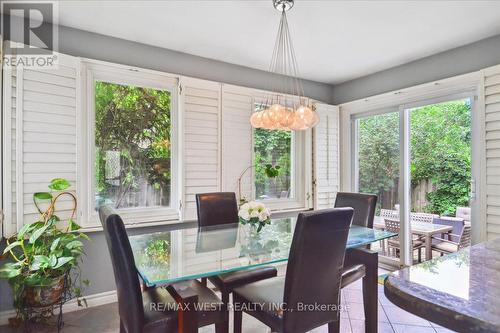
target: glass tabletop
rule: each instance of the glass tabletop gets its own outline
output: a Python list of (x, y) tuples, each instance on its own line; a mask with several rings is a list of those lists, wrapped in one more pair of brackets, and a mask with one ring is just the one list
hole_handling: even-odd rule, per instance
[[(282, 219), (273, 219), (271, 224), (263, 228), (258, 234), (255, 229), (247, 225), (233, 224), (235, 225), (200, 228), (187, 228), (163, 232), (139, 235), (129, 237), (137, 269), (141, 277), (148, 286), (161, 285), (183, 280), (196, 279), (288, 260), (288, 256), (296, 223), (296, 218), (286, 218)], [(355, 248), (397, 235), (390, 232), (356, 226), (351, 226), (346, 248)]]

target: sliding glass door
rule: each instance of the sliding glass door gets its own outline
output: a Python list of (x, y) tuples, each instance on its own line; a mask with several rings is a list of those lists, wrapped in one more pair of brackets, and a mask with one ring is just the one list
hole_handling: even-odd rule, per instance
[(378, 111), (353, 118), (353, 157), (355, 190), (359, 192), (377, 194), (379, 199), (376, 212), (375, 227), (400, 233), (400, 237), (376, 245), (374, 249), (379, 251), (384, 261), (406, 265), (428, 260), (442, 254), (439, 243), (458, 244), (471, 222), (472, 182), (472, 108), (473, 98), (463, 97), (436, 100), (412, 105), (401, 105), (397, 110)]
[[(400, 142), (400, 125), (399, 112), (396, 111), (364, 117), (357, 119), (355, 123), (356, 140), (356, 159), (354, 164), (357, 170), (356, 187), (358, 192), (376, 194), (378, 198), (376, 211), (375, 226), (379, 228), (385, 227), (383, 216), (388, 217), (391, 212), (397, 213), (399, 205), (400, 153), (401, 155)], [(396, 253), (388, 248), (391, 244), (387, 242), (381, 242), (378, 244), (373, 244), (371, 249), (379, 251), (379, 255), (396, 257)]]

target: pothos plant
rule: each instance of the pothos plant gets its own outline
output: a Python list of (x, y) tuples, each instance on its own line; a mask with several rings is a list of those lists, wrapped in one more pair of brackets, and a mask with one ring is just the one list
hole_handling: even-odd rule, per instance
[[(51, 306), (61, 301), (65, 294), (76, 298), (80, 307), (85, 301), (82, 297), (82, 288), (88, 285), (88, 281), (81, 279), (79, 264), (84, 253), (84, 245), (81, 240), (89, 238), (79, 231), (80, 227), (75, 221), (77, 202), (75, 195), (67, 190), (71, 185), (66, 179), (58, 178), (52, 180), (48, 187), (51, 191), (34, 193), (33, 198), (34, 205), (40, 214), (39, 220), (31, 224), (24, 225), (18, 232), (7, 239), (7, 245), (3, 252), (3, 259), (9, 260), (0, 269), (0, 278), (8, 280), (13, 290), (14, 298), (14, 305), (17, 310), (18, 318), (25, 319), (26, 307)], [(71, 215), (64, 226), (59, 226), (62, 222), (56, 213), (56, 203), (63, 197), (69, 198), (72, 203)]]

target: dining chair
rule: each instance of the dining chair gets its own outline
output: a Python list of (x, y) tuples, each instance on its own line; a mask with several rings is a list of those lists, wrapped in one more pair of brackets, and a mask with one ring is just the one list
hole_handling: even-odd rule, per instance
[(242, 315), (243, 311), (259, 320), (271, 328), (273, 332), (299, 333), (306, 332), (328, 323), (329, 333), (339, 332), (339, 315), (341, 274), (346, 248), (348, 234), (353, 214), (353, 208), (336, 208), (332, 209), (313, 211), (299, 214), (290, 250), (287, 268), (285, 276), (276, 277), (249, 284), (233, 289), (234, 321), (234, 333), (242, 333)]
[[(208, 193), (196, 194), (196, 198), (198, 219), (198, 226), (203, 227), (225, 225), (238, 225), (239, 221), (237, 200), (234, 192), (216, 192)], [(242, 285), (277, 276), (277, 269), (271, 265), (249, 269), (226, 273), (210, 277), (207, 279), (218, 288), (221, 293), (223, 303), (228, 307), (229, 300), (229, 296), (234, 288)], [(203, 282), (206, 286), (206, 279), (202, 279)]]
[[(415, 250), (419, 251), (418, 252), (418, 261), (420, 264), (422, 257), (421, 251), (425, 246), (425, 242), (415, 235), (412, 235), (412, 255)], [(400, 223), (399, 219), (395, 219), (385, 218), (385, 230), (391, 232), (399, 234), (400, 228)], [(397, 257), (397, 255), (400, 250), (400, 245), (399, 236), (388, 239), (388, 247), (389, 255), (392, 248), (393, 250), (394, 256)]]
[(446, 234), (459, 239), (458, 243), (449, 239), (444, 238), (435, 236), (432, 238), (435, 240), (439, 240), (440, 242), (436, 244), (432, 245), (432, 250), (435, 251), (440, 252), (441, 256), (445, 254), (448, 254), (456, 252), (461, 249), (467, 247), (471, 245), (471, 225), (465, 225), (462, 230), (461, 235), (450, 234)]
[[(362, 285), (363, 293), (363, 301), (365, 318), (377, 318), (376, 312), (378, 311), (377, 302), (373, 300), (373, 295), (377, 295), (377, 285), (373, 285), (372, 281), (367, 278), (367, 268), (365, 264), (361, 263), (357, 255), (350, 255), (355, 251), (360, 251), (355, 248), (347, 252), (342, 272), (342, 277), (341, 288), (344, 288), (358, 280), (363, 279)], [(378, 196), (371, 194), (340, 192), (336, 195), (335, 207), (352, 207), (354, 210), (352, 224), (369, 228), (373, 228), (373, 223)], [(370, 250), (369, 245), (363, 248)]]
[[(215, 324), (217, 333), (226, 333), (224, 305), (216, 294), (196, 280), (185, 281), (172, 284), (166, 287), (149, 288), (142, 292), (139, 279), (134, 260), (131, 246), (122, 220), (119, 215), (115, 214), (111, 208), (103, 206), (99, 209), (99, 213), (110, 255), (117, 289), (118, 304), (120, 320), (120, 333), (171, 333), (178, 332), (179, 325), (178, 314), (176, 304), (191, 304), (192, 309), (197, 308), (196, 313), (191, 317), (185, 317), (186, 322), (182, 323), (185, 332), (194, 332), (199, 327)], [(196, 329), (185, 329), (192, 326)]]

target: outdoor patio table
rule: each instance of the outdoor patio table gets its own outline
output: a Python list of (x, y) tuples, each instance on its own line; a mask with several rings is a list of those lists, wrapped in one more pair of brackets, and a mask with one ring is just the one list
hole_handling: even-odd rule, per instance
[[(147, 286), (160, 286), (179, 281), (202, 278), (264, 265), (283, 263), (287, 261), (297, 218), (272, 219), (271, 224), (265, 226), (260, 233), (248, 225), (235, 224), (229, 227), (225, 226), (198, 228), (196, 222), (186, 222), (171, 226), (163, 232), (129, 236), (137, 270), (142, 279)], [(347, 246), (349, 250), (398, 235), (390, 232), (357, 226), (352, 226), (349, 232)], [(369, 254), (365, 259), (367, 268), (367, 280), (377, 285), (377, 274), (378, 258), (376, 253), (368, 250)], [(373, 326), (376, 332), (377, 325), (375, 316)], [(372, 289), (377, 293), (377, 287)]]
[(458, 332), (500, 332), (500, 238), (469, 247), (456, 252), (418, 265), (412, 266), (390, 274), (385, 281), (385, 294), (389, 300), (405, 310), (445, 327)]
[[(411, 231), (413, 235), (423, 236), (425, 240), (426, 260), (432, 259), (432, 236), (436, 234), (442, 234), (447, 233), (453, 230), (452, 226), (443, 225), (423, 222), (419, 222), (411, 221)], [(374, 220), (374, 229), (385, 230), (385, 225), (384, 218), (376, 216)]]

